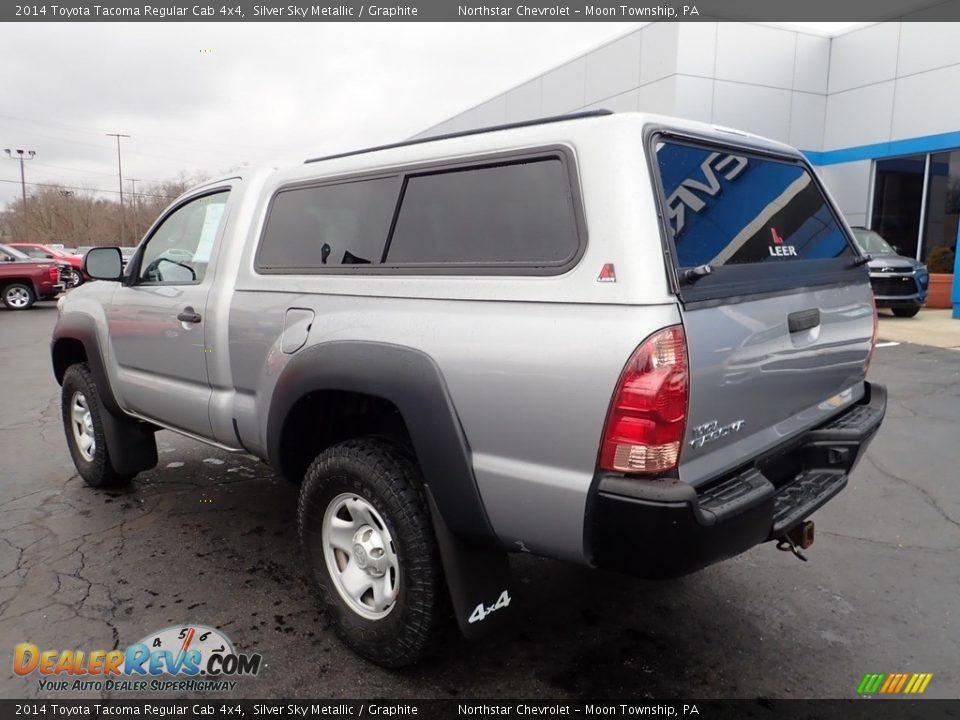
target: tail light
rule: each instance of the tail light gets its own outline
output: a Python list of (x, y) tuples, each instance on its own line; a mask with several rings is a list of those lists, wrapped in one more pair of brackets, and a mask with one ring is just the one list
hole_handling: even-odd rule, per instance
[(866, 363), (865, 374), (868, 370), (875, 352), (876, 346), (878, 339), (878, 312), (875, 300), (871, 297), (872, 309), (872, 329), (871, 344)]
[(49, 267), (48, 271), (49, 279), (55, 284), (59, 282), (60, 278), (60, 272), (58, 267), (56, 265)]
[(621, 376), (614, 394), (604, 430), (600, 455), (600, 469), (617, 472), (645, 474), (661, 473), (675, 468), (678, 462), (686, 421), (689, 378), (686, 342), (682, 326), (676, 325), (664, 329), (647, 338), (630, 358)]

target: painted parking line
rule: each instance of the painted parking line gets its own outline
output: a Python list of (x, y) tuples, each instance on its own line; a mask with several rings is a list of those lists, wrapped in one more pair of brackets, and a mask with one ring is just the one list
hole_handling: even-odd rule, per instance
[(901, 344), (900, 342), (890, 341), (884, 342), (878, 342), (875, 346), (879, 348), (886, 347), (890, 347), (897, 346)]

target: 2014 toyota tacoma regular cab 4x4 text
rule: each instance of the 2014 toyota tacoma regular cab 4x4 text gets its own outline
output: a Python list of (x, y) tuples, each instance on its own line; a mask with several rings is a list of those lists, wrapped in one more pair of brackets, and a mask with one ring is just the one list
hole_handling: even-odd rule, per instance
[(653, 577), (679, 576), (771, 540), (799, 553), (811, 540), (809, 516), (840, 491), (884, 418), (886, 390), (864, 381), (876, 337), (876, 316), (864, 257), (815, 174), (797, 150), (753, 136), (658, 116), (598, 112), (550, 119), (359, 151), (207, 183), (178, 199), (152, 227), (123, 272), (118, 249), (96, 248), (86, 255), (85, 272), (98, 279), (67, 294), (54, 332), (52, 354), (70, 451), (80, 475), (94, 488), (123, 483), (157, 463), (154, 431), (163, 427), (230, 451), (254, 454), (300, 487), (299, 531), (305, 566), (343, 641), (366, 658), (391, 667), (415, 662), (431, 647), (452, 610), (462, 630), (471, 636), (501, 623), (511, 603), (508, 552), (526, 552)]

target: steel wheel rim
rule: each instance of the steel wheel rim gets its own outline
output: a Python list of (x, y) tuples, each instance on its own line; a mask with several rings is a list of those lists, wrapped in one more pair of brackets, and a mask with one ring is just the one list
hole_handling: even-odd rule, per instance
[(73, 395), (70, 402), (70, 420), (76, 445), (82, 457), (89, 462), (93, 461), (96, 450), (96, 443), (92, 417), (87, 400), (82, 392), (77, 391)]
[(399, 589), (400, 569), (395, 544), (383, 518), (368, 501), (354, 493), (342, 493), (331, 500), (324, 513), (321, 535), (323, 554), (327, 569), (335, 589), (351, 610), (368, 620), (382, 620), (395, 608)]
[(80, 281), (80, 277), (79, 272), (75, 270), (71, 270), (66, 280), (66, 285), (71, 288), (76, 287)]
[(19, 287), (15, 287), (8, 290), (6, 294), (7, 303), (16, 308), (22, 308), (28, 305), (30, 297), (29, 293), (26, 289)]

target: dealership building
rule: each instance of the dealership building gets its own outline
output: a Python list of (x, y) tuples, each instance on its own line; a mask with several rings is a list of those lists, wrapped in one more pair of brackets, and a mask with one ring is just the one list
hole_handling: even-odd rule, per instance
[[(960, 211), (960, 23), (896, 22), (876, 23), (831, 37), (758, 24), (727, 22), (651, 23), (508, 90), (421, 133), (431, 135), (591, 109), (662, 113), (740, 129), (786, 142), (801, 149), (818, 170), (851, 225), (864, 225), (877, 231), (904, 254), (926, 261), (938, 246), (956, 249)], [(954, 287), (955, 314), (960, 307), (960, 288)]]

